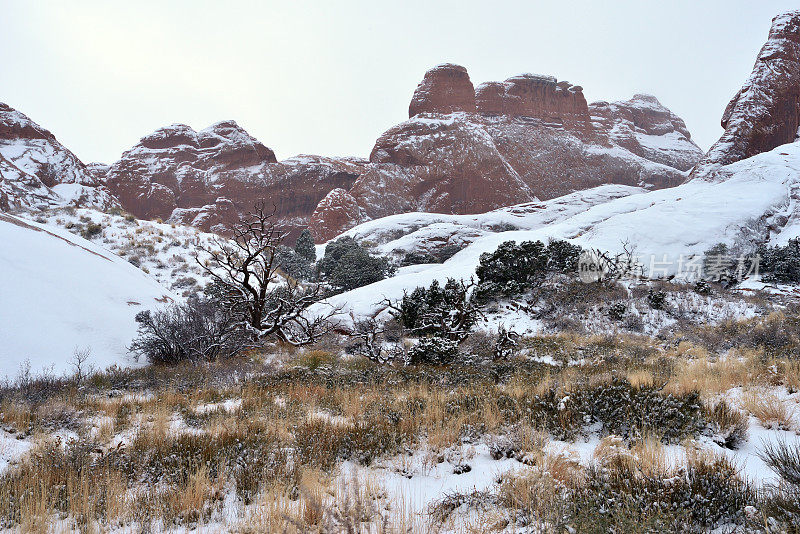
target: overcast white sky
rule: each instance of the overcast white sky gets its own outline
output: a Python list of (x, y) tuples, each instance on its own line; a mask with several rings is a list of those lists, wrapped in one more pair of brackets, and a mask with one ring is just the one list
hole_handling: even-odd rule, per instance
[(583, 86), (588, 101), (626, 99), (636, 92), (651, 93), (685, 120), (697, 143), (706, 150), (722, 132), (718, 122), (727, 102), (747, 77), (775, 14), (798, 7), (796, 2), (779, 0), (649, 1), (434, 1), (238, 2), (232, 1), (40, 2), (0, 0), (0, 99), (49, 129), (84, 161), (112, 162), (144, 135), (163, 125), (180, 122), (198, 129), (231, 117), (283, 158), (300, 153), (367, 156), (378, 134), (406, 118), (411, 93), (429, 67), (447, 61), (466, 66), (475, 85), (524, 72), (550, 74)]

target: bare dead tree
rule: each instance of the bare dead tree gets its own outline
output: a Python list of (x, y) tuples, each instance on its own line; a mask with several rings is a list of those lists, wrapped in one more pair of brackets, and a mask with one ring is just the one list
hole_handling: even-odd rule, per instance
[(92, 370), (88, 363), (91, 355), (91, 348), (87, 347), (83, 349), (80, 349), (76, 346), (73, 351), (73, 355), (69, 362), (74, 370), (75, 377), (78, 382), (82, 381), (86, 376), (90, 374)]
[(621, 243), (622, 251), (616, 254), (598, 249), (594, 250), (595, 261), (598, 261), (602, 274), (598, 281), (602, 282), (615, 281), (628, 277), (639, 278), (643, 273), (643, 268), (636, 254), (636, 247), (627, 240)]
[(358, 343), (353, 348), (355, 353), (362, 355), (374, 362), (384, 364), (393, 359), (394, 355), (383, 349), (382, 337), (385, 331), (384, 327), (373, 318), (367, 319), (355, 322), (353, 330), (348, 333), (349, 337), (357, 339)]
[(232, 310), (237, 308), (244, 316), (245, 326), (257, 340), (273, 337), (293, 345), (302, 345), (315, 342), (330, 329), (330, 318), (339, 311), (334, 309), (314, 316), (308, 315), (308, 308), (322, 299), (322, 292), (319, 285), (302, 286), (298, 281), (284, 280), (278, 273), (277, 249), (287, 235), (273, 223), (277, 207), (267, 210), (264, 203), (260, 203), (238, 222), (230, 226), (232, 240), (213, 239), (211, 245), (197, 247), (209, 256), (205, 263), (196, 255), (196, 261), (211, 278), (222, 287)]

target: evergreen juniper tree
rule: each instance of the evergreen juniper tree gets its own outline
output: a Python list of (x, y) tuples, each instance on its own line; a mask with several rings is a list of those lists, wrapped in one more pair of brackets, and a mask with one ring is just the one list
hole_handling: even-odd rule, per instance
[(309, 264), (316, 261), (316, 252), (314, 240), (309, 229), (304, 228), (296, 241), (294, 249), (297, 254)]

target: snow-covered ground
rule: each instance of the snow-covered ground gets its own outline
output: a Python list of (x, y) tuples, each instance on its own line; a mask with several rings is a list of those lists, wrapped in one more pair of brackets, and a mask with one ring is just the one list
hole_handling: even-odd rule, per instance
[[(445, 281), (448, 277), (467, 278), (473, 276), (481, 253), (494, 251), (503, 241), (566, 239), (587, 248), (621, 253), (624, 242), (632, 244), (646, 272), (653, 277), (694, 276), (705, 251), (720, 242), (732, 244), (754, 232), (774, 230), (767, 236), (774, 243), (783, 243), (800, 232), (800, 208), (796, 204), (796, 190), (800, 185), (800, 143), (791, 143), (719, 169), (712, 180), (694, 180), (673, 188), (649, 192), (621, 186), (604, 186), (542, 203), (539, 207), (527, 204), (476, 216), (453, 216), (412, 213), (367, 222), (344, 233), (373, 243), (384, 254), (428, 249), (434, 235), (439, 242), (467, 242), (465, 248), (443, 263), (401, 268), (394, 277), (332, 297), (331, 303), (356, 316), (376, 315), (381, 309), (379, 304), (384, 298), (398, 299), (406, 289), (430, 284), (434, 280)], [(504, 231), (503, 223), (512, 224), (516, 228)]]
[(151, 309), (173, 300), (175, 296), (142, 271), (103, 248), (67, 231), (0, 213), (0, 277), (4, 281), (0, 287), (0, 377), (14, 377), (27, 360), (33, 373), (50, 368), (57, 373), (67, 372), (71, 369), (69, 361), (76, 349), (91, 349), (90, 364), (102, 368), (114, 365), (134, 365), (126, 349), (136, 332), (134, 317), (141, 310)]

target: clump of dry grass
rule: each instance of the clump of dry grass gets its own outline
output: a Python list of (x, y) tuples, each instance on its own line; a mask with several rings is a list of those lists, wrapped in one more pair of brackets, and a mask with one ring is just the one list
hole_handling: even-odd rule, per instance
[(12, 430), (16, 432), (25, 432), (29, 430), (33, 424), (34, 418), (31, 406), (28, 404), (6, 400), (0, 406), (0, 420), (3, 424), (8, 426)]
[(635, 369), (627, 372), (626, 377), (633, 387), (638, 388), (643, 387), (651, 387), (654, 383), (654, 379), (652, 371), (648, 369)]
[(738, 410), (730, 406), (724, 399), (714, 403), (707, 403), (704, 411), (714, 433), (713, 440), (725, 448), (736, 449), (747, 440), (748, 420), (746, 416)]
[(742, 406), (745, 410), (758, 419), (765, 428), (775, 428), (785, 430), (791, 430), (795, 427), (794, 420), (794, 409), (790, 407), (775, 394), (767, 390), (759, 388), (751, 388), (742, 393), (740, 400)]
[(758, 383), (759, 377), (763, 376), (763, 364), (751, 353), (740, 355), (734, 355), (724, 358), (713, 359), (704, 357), (681, 361), (677, 366), (665, 389), (669, 392), (680, 394), (695, 391), (705, 398), (709, 398), (734, 388)]

